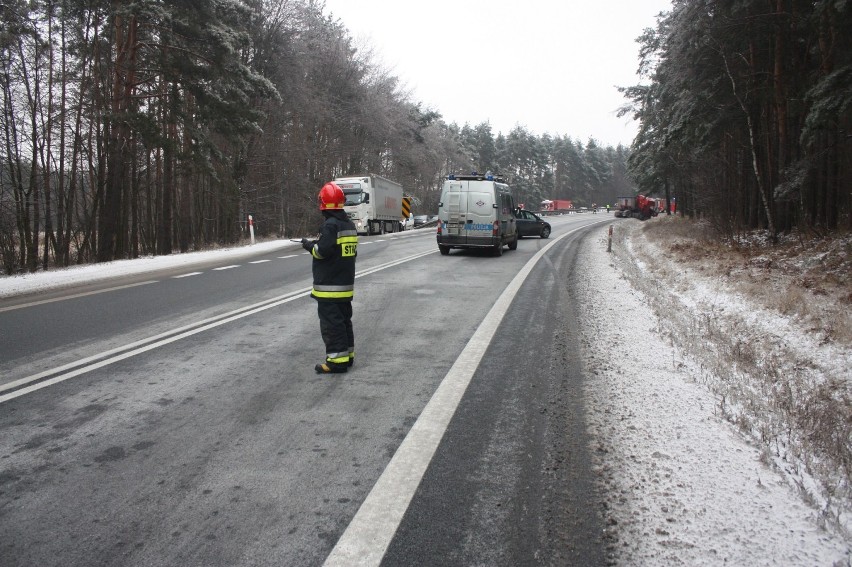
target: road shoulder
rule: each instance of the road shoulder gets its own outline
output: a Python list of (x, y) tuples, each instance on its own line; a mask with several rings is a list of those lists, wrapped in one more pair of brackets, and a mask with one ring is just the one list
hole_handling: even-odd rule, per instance
[(631, 287), (619, 258), (606, 254), (606, 232), (602, 229), (584, 242), (578, 263), (584, 267), (577, 279), (582, 326), (581, 337), (587, 381), (588, 419), (595, 465), (602, 491), (608, 494), (607, 528), (613, 535), (609, 552), (617, 565), (715, 565), (723, 563), (745, 565), (827, 565), (848, 560), (848, 544), (817, 527), (816, 511), (803, 504), (784, 478), (762, 461), (761, 452), (718, 415), (718, 402), (701, 380), (702, 371), (658, 335), (659, 325), (645, 295)]

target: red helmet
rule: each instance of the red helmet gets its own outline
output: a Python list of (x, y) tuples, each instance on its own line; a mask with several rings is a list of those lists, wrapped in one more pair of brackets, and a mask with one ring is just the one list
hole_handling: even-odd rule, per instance
[(324, 185), (320, 191), (318, 197), (320, 210), (339, 209), (343, 208), (345, 200), (344, 194), (341, 188), (333, 182), (329, 182)]

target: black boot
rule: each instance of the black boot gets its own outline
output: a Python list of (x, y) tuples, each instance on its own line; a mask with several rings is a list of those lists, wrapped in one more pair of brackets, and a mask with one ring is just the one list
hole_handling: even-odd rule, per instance
[(315, 365), (315, 369), (316, 373), (321, 374), (339, 373), (343, 373), (347, 372), (348, 364), (340, 364), (329, 362), (324, 363)]

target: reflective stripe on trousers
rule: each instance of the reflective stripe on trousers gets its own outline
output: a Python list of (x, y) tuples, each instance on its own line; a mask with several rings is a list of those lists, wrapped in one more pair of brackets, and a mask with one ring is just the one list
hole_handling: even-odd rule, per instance
[(314, 297), (324, 299), (346, 299), (351, 300), (354, 295), (354, 285), (314, 285), (311, 294)]

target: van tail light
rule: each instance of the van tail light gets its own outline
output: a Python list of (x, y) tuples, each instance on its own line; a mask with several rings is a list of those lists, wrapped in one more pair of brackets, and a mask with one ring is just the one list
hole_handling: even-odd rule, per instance
[(492, 233), (493, 236), (498, 236), (499, 234), (499, 230), (500, 222), (499, 220), (495, 220), (493, 224)]
[(439, 218), (437, 225), (437, 234), (439, 237), (442, 233), (442, 222)]

